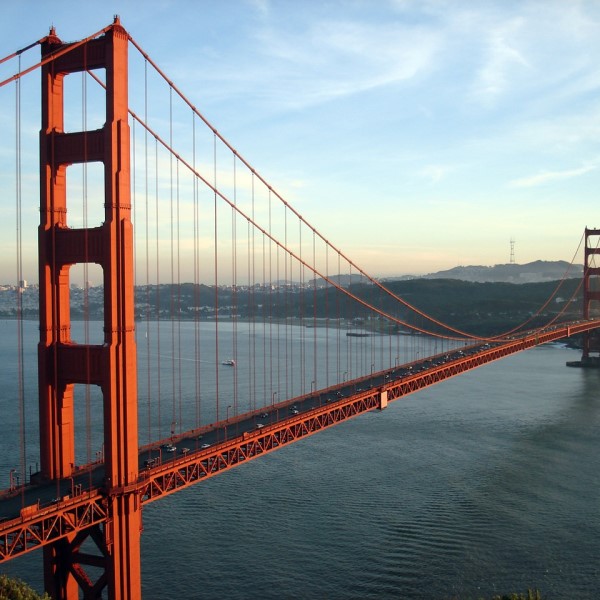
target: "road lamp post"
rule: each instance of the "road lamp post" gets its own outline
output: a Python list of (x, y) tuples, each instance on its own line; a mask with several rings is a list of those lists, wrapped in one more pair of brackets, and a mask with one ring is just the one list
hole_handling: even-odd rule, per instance
[(9, 490), (11, 491), (15, 489), (15, 482), (14, 477), (16, 473), (16, 469), (11, 469), (9, 473)]

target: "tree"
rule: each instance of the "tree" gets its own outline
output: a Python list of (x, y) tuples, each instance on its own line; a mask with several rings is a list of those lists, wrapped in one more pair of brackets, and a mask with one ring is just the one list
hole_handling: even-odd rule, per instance
[(50, 600), (50, 597), (46, 593), (42, 596), (29, 587), (27, 584), (17, 579), (10, 578), (6, 575), (0, 575), (0, 600)]

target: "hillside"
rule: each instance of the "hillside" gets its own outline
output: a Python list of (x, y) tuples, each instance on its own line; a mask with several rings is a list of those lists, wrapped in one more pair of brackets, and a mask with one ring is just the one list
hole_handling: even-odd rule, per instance
[[(451, 269), (428, 274), (419, 278), (424, 279), (449, 279), (481, 283), (490, 282), (512, 283), (517, 284), (556, 281), (560, 280), (564, 277), (571, 279), (582, 277), (583, 265), (570, 265), (565, 261), (546, 261), (538, 260), (524, 264), (502, 264), (491, 266), (458, 266)], [(386, 281), (395, 281), (416, 278), (405, 276), (386, 278)]]
[[(372, 305), (397, 319), (433, 331), (433, 325), (425, 322), (394, 297), (398, 296), (427, 314), (454, 327), (480, 335), (490, 335), (503, 332), (535, 316), (528, 326), (543, 325), (565, 308), (566, 301), (575, 295), (576, 299), (569, 308), (569, 318), (578, 318), (581, 313), (581, 279), (565, 279), (557, 293), (558, 281), (519, 284), (499, 282), (472, 282), (455, 279), (417, 279), (384, 282), (391, 295), (371, 283), (352, 283), (347, 288), (355, 299), (331, 285), (300, 285), (236, 287), (186, 284), (135, 287), (136, 320), (188, 320), (241, 319), (295, 320), (309, 324), (316, 319), (342, 320), (347, 324), (369, 321), (371, 329), (398, 330), (397, 326), (385, 323), (362, 304)], [(83, 290), (71, 289), (71, 318), (101, 320), (103, 315), (103, 291), (101, 287), (89, 288), (86, 297)], [(30, 319), (37, 319), (39, 302), (38, 289), (32, 286), (21, 292), (22, 317)], [(18, 315), (14, 289), (0, 290), (0, 318), (14, 318)], [(554, 294), (556, 298), (545, 307), (545, 301)]]

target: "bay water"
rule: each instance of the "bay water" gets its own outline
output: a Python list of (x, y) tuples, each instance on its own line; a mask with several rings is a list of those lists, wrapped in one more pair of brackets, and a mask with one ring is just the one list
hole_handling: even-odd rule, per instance
[[(565, 363), (579, 355), (561, 345), (540, 347), (480, 368), (390, 404), (384, 411), (368, 413), (144, 507), (142, 543), (143, 599), (176, 599), (425, 599), (476, 598), (537, 588), (546, 599), (594, 599), (600, 597), (600, 371), (566, 368)], [(21, 577), (41, 590), (41, 551), (0, 566), (0, 571)], [(0, 399), (2, 426), (0, 470), (12, 465), (16, 411)], [(0, 338), (0, 358), (5, 388), (13, 385), (14, 369), (4, 354), (15, 347)]]

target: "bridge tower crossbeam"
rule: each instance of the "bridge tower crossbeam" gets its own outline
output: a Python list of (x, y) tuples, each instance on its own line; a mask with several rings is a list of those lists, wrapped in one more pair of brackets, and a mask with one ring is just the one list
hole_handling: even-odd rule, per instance
[[(40, 341), (38, 346), (41, 476), (52, 481), (72, 477), (75, 463), (74, 384), (98, 385), (102, 391), (103, 410), (106, 505), (108, 518), (104, 524), (81, 530), (44, 548), (44, 578), (46, 590), (56, 599), (73, 600), (83, 594), (83, 598), (101, 598), (106, 587), (110, 599), (117, 600), (141, 597), (140, 552), (141, 509), (135, 486), (138, 476), (138, 446), (136, 350), (134, 332), (133, 259), (130, 186), (130, 150), (128, 114), (128, 36), (116, 17), (113, 25), (101, 36), (81, 43), (63, 44), (53, 30), (42, 44), (42, 59), (47, 60), (42, 69), (42, 125), (40, 136), (41, 213), (39, 231)], [(77, 263), (96, 263), (102, 267), (104, 290), (104, 339), (101, 345), (77, 344), (71, 339), (69, 270)], [(64, 132), (64, 80), (69, 74), (104, 68), (106, 80), (106, 120), (103, 127), (94, 131)], [(67, 217), (67, 166), (96, 161), (104, 165), (104, 221), (98, 228), (70, 228)], [(84, 568), (85, 564), (100, 567), (102, 573), (94, 582)], [(88, 548), (93, 542), (100, 553), (89, 555)]]

